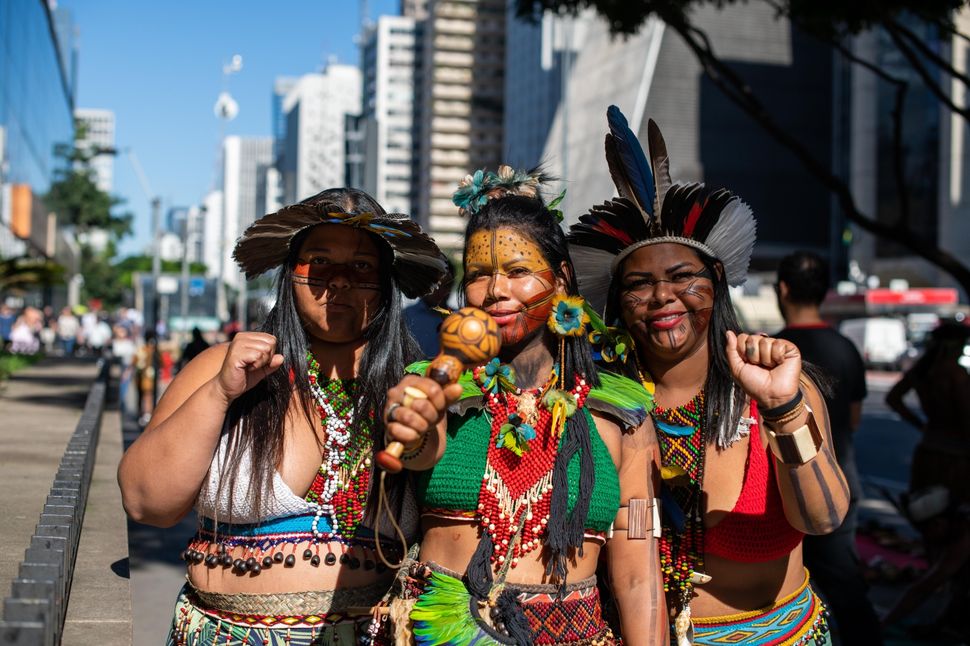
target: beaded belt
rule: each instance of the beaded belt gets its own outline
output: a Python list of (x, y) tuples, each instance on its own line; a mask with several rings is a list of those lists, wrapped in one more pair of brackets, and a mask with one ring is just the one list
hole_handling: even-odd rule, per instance
[(829, 629), (826, 620), (827, 611), (821, 600), (810, 587), (807, 570), (805, 580), (799, 588), (771, 606), (758, 610), (722, 616), (693, 618), (694, 634), (694, 644), (759, 644), (767, 646), (800, 646), (812, 644), (827, 644)]

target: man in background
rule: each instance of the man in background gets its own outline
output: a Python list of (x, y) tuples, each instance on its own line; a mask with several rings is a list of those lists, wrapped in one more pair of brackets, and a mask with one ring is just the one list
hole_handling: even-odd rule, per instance
[(882, 644), (879, 621), (868, 599), (868, 593), (855, 543), (858, 503), (863, 493), (855, 461), (852, 435), (860, 424), (862, 403), (867, 393), (863, 360), (853, 343), (823, 321), (820, 314), (820, 307), (829, 288), (829, 265), (818, 255), (808, 252), (796, 252), (784, 258), (779, 265), (776, 289), (779, 306), (787, 327), (774, 336), (793, 342), (799, 349), (804, 360), (821, 368), (830, 380), (831, 394), (824, 398), (828, 409), (836, 458), (850, 487), (850, 506), (842, 526), (827, 536), (806, 536), (804, 542), (804, 559), (814, 584), (827, 602), (836, 624), (836, 644)]

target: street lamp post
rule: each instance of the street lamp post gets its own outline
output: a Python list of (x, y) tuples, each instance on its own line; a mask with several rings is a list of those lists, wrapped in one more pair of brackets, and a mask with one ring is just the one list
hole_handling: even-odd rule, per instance
[[(218, 159), (222, 160), (222, 173), (225, 166), (223, 157), (225, 125), (237, 116), (239, 109), (238, 103), (233, 99), (228, 89), (230, 76), (241, 71), (243, 63), (241, 55), (236, 54), (222, 67), (222, 88), (214, 107), (214, 112), (219, 121), (219, 152)], [(222, 209), (220, 216), (219, 260), (219, 275), (217, 287), (217, 307), (220, 320), (228, 320), (228, 306), (226, 290), (226, 262), (227, 236), (225, 195), (223, 192)]]

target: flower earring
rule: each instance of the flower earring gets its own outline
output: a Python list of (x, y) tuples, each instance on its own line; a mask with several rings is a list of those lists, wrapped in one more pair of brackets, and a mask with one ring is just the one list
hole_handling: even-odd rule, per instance
[(547, 322), (548, 327), (552, 332), (561, 337), (574, 336), (581, 336), (585, 334), (586, 326), (591, 321), (586, 311), (584, 299), (580, 296), (571, 296), (559, 294), (553, 298), (551, 310)]

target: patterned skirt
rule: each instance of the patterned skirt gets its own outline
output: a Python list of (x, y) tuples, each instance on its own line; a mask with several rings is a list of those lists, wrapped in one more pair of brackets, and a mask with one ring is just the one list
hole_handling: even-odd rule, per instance
[(796, 591), (771, 606), (759, 610), (718, 617), (693, 618), (694, 637), (693, 644), (705, 645), (736, 644), (770, 646), (788, 646), (831, 645), (831, 638), (826, 620), (827, 612), (821, 600), (812, 589), (806, 572), (805, 581)]
[[(414, 643), (420, 646), (435, 646), (441, 644), (456, 644), (497, 645), (514, 643), (509, 638), (493, 629), (481, 616), (487, 613), (487, 606), (476, 617), (471, 611), (477, 604), (466, 590), (459, 574), (431, 563), (414, 563), (409, 570), (404, 596), (415, 600), (409, 614)], [(620, 644), (604, 621), (595, 576), (567, 586), (562, 597), (558, 597), (560, 587), (552, 585), (508, 585), (515, 590), (531, 632), (534, 646), (614, 646)]]
[(374, 621), (367, 611), (386, 591), (387, 585), (382, 583), (359, 588), (276, 594), (220, 594), (203, 592), (186, 583), (179, 595), (166, 646), (321, 646), (357, 644), (371, 644), (375, 646), (389, 644), (385, 634), (386, 623)]

